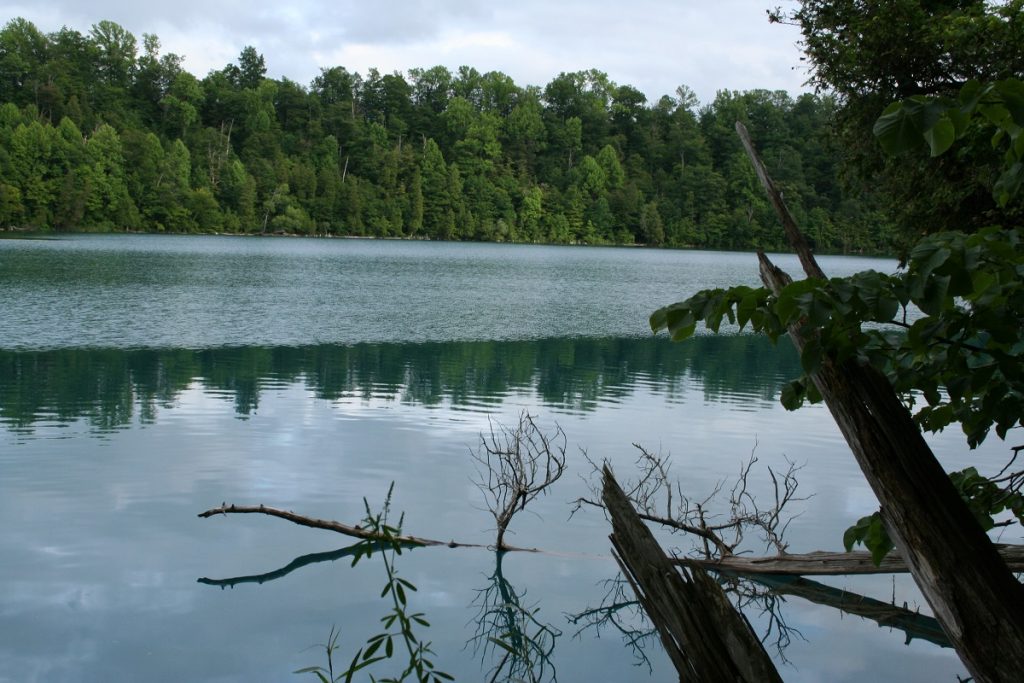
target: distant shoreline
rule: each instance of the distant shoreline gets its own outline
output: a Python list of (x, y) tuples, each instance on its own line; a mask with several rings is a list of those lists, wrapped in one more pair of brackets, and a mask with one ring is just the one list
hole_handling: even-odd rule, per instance
[[(483, 241), (479, 240), (435, 240), (428, 237), (408, 236), (389, 236), (351, 235), (320, 233), (308, 234), (281, 232), (252, 233), (230, 232), (165, 232), (127, 229), (115, 231), (43, 231), (14, 227), (0, 228), (0, 239), (55, 240), (63, 236), (84, 235), (151, 235), (200, 237), (207, 236), (273, 238), (298, 238), (379, 241), (495, 244), (608, 248), (643, 248), (670, 251), (721, 251), (739, 253), (756, 253), (757, 248), (737, 249), (707, 248), (693, 245), (675, 246), (659, 246), (637, 243), (600, 243), (594, 244), (574, 242)], [(894, 254), (867, 252), (840, 252), (818, 251), (817, 254), (825, 256), (841, 256), (887, 258), (898, 258)]]

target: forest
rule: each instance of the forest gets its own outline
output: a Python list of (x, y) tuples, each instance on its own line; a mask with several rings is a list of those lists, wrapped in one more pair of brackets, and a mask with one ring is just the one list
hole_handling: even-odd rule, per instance
[(442, 66), (383, 74), (374, 68), (361, 75), (340, 66), (325, 67), (307, 87), (290, 79), (268, 79), (265, 56), (245, 46), (236, 61), (199, 79), (183, 68), (184, 56), (162, 52), (158, 36), (143, 33), (142, 41), (113, 21), (99, 21), (85, 34), (68, 27), (46, 34), (26, 19), (15, 18), (0, 29), (0, 228), (47, 231), (124, 231), (323, 235), (586, 244), (627, 244), (724, 249), (780, 248), (783, 239), (732, 128), (738, 119), (748, 126), (793, 212), (821, 252), (892, 253), (893, 229), (869, 192), (843, 183), (832, 125), (837, 104), (832, 96), (761, 90), (719, 92), (713, 102), (702, 105), (686, 85), (652, 103), (631, 85), (618, 85), (597, 69), (556, 75), (545, 87), (516, 84), (508, 75), (461, 66), (455, 73)]

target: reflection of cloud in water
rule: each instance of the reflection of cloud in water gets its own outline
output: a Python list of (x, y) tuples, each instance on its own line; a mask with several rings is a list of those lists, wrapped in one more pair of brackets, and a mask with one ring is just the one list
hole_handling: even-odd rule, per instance
[[(556, 344), (567, 355), (563, 365), (540, 368), (528, 346), (437, 346), (404, 352), (401, 346), (368, 349), (334, 382), (338, 348), (175, 353), (185, 378), (162, 389), (147, 385), (144, 356), (127, 364), (128, 383), (113, 383), (128, 404), (90, 398), (81, 412), (56, 404), (75, 439), (52, 441), (52, 423), (32, 423), (33, 436), (0, 431), (0, 518), (20, 521), (1, 536), (0, 670), (28, 673), (18, 680), (126, 680), (157, 671), (167, 680), (237, 679), (293, 670), (312, 662), (298, 651), (323, 639), (331, 623), (342, 623), (355, 642), (376, 615), (380, 567), (327, 563), (264, 586), (219, 590), (194, 583), (198, 576), (230, 576), (279, 567), (298, 555), (331, 549), (337, 538), (276, 520), (243, 518), (196, 520), (195, 513), (221, 502), (268, 503), (313, 516), (356, 522), (363, 514), (362, 496), (377, 505), (394, 479), (396, 510), (405, 510), (407, 532), (488, 543), (494, 536), (472, 483), (468, 451), (490, 416), (509, 424), (525, 406), (547, 424), (557, 420), (569, 434), (570, 475), (587, 473), (576, 446), (626, 472), (634, 465), (633, 441), (670, 452), (685, 494), (701, 498), (721, 480), (732, 478), (756, 444), (761, 466), (784, 467), (783, 455), (806, 466), (799, 475), (802, 492), (815, 493), (789, 531), (794, 551), (838, 547), (843, 530), (872, 500), (858, 469), (822, 405), (788, 413), (770, 399), (746, 401), (736, 383), (757, 363), (713, 364), (713, 347), (677, 347), (648, 341)], [(853, 680), (903, 671), (909, 681), (958, 668), (954, 657), (933, 653), (853, 617), (835, 618), (790, 599), (793, 625), (815, 635), (810, 645), (795, 644), (786, 680)], [(493, 569), (487, 556), (443, 550), (402, 555), (401, 574), (418, 585), (437, 651), (454, 656), (460, 679), (475, 680), (480, 670), (459, 664), (472, 589)], [(515, 541), (572, 552), (607, 555), (607, 523), (597, 511), (567, 520), (567, 501), (586, 491), (579, 477), (569, 476), (514, 523)], [(610, 560), (509, 557), (517, 580), (549, 615), (579, 610), (614, 569)], [(558, 656), (579, 657), (579, 678), (605, 675), (629, 656), (607, 644), (561, 640)], [(391, 354), (432, 372), (432, 381), (413, 385), (358, 379), (368, 357)], [(430, 357), (457, 352), (502, 359), (499, 365), (475, 360), (472, 368), (503, 368), (494, 384), (462, 365), (431, 365)], [(252, 362), (277, 358), (253, 378), (238, 374), (242, 357)], [(884, 600), (892, 588), (884, 581), (855, 586)], [(766, 393), (788, 370), (783, 365), (761, 380)], [(939, 435), (942, 448), (955, 454), (958, 434)], [(88, 436), (118, 420), (125, 426), (99, 439)], [(131, 359), (119, 353), (105, 366), (88, 353), (83, 357), (108, 369)], [(5, 420), (17, 420), (9, 401), (1, 406)], [(558, 672), (567, 681), (577, 664), (566, 664)], [(767, 483), (759, 479), (752, 492), (767, 496)], [(157, 365), (169, 370), (170, 356), (156, 354)], [(994, 460), (983, 452), (968, 455), (970, 462)], [(527, 362), (517, 369), (507, 365), (525, 353)], [(743, 357), (742, 338), (729, 352)], [(900, 584), (897, 596), (917, 594)]]

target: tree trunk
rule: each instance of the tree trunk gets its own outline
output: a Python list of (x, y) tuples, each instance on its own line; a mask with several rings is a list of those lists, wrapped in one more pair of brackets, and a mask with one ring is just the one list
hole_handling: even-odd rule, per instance
[[(880, 504), (887, 530), (909, 565), (911, 573), (968, 670), (979, 683), (1020, 681), (1024, 670), (1024, 590), (997, 553), (995, 547), (962, 500), (885, 376), (873, 368), (848, 361), (836, 365), (827, 356), (812, 377)], [(737, 122), (737, 130), (808, 276), (823, 277), (808, 245), (754, 151), (744, 126)], [(762, 282), (777, 294), (792, 278), (773, 265), (763, 252), (758, 254)], [(807, 338), (800, 326), (792, 326), (789, 334), (800, 351)]]
[(617, 560), (639, 601), (657, 629), (668, 654), (683, 681), (702, 683), (781, 683), (781, 677), (745, 618), (732, 606), (721, 587), (700, 567), (684, 568), (674, 566), (636, 513), (606, 465), (603, 475), (603, 500), (612, 521), (613, 531), (611, 538)]

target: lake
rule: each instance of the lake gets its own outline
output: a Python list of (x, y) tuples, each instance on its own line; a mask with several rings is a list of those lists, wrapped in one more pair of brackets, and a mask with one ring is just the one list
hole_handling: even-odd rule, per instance
[[(601, 604), (617, 574), (601, 512), (586, 508), (570, 517), (571, 501), (588, 492), (589, 460), (608, 460), (624, 478), (634, 472), (635, 443), (670, 456), (682, 493), (700, 501), (755, 454), (753, 492), (767, 502), (771, 492), (767, 469), (798, 463), (801, 500), (787, 534), (791, 552), (840, 548), (844, 528), (877, 505), (824, 407), (785, 412), (777, 402), (780, 386), (800, 373), (794, 351), (745, 334), (701, 335), (679, 345), (649, 334), (649, 312), (706, 287), (758, 283), (753, 254), (628, 249), (311, 239), (110, 235), (0, 241), (0, 620), (0, 681), (302, 681), (295, 669), (326, 663), (322, 647), (333, 627), (340, 631), (338, 663), (345, 663), (379, 626), (389, 606), (378, 596), (386, 578), (378, 555), (351, 567), (349, 538), (258, 515), (196, 517), (221, 503), (262, 504), (353, 524), (364, 517), (364, 498), (377, 509), (394, 481), (393, 510), (404, 513), (404, 531), (420, 536), (487, 544), (494, 540), (493, 523), (475, 486), (471, 453), (490, 424), (512, 424), (525, 409), (545, 427), (561, 426), (567, 436), (567, 475), (512, 522), (509, 542), (550, 552), (503, 556), (479, 549), (422, 548), (397, 557), (398, 572), (418, 587), (409, 600), (432, 624), (417, 634), (432, 643), (438, 667), (463, 681), (489, 680), (503, 653), (485, 645), (495, 608), (512, 594), (532, 615), (527, 634), (543, 629), (546, 650), (534, 669), (550, 681), (666, 680), (675, 676), (655, 637), (639, 638), (646, 625), (626, 609), (597, 629), (576, 616)], [(965, 673), (951, 649), (791, 596), (778, 607), (792, 637), (777, 659), (786, 681), (949, 680)], [(909, 577), (825, 577), (821, 583), (929, 612)], [(929, 439), (946, 466), (997, 470), (1008, 450), (994, 438), (970, 455), (952, 430)], [(829, 275), (896, 268), (889, 260), (826, 256), (821, 263)], [(768, 629), (771, 618), (755, 606), (746, 611), (756, 630)], [(663, 535), (666, 547), (687, 547), (686, 539)], [(795, 273), (795, 258), (779, 256), (779, 264)], [(726, 513), (724, 498), (711, 510)]]

